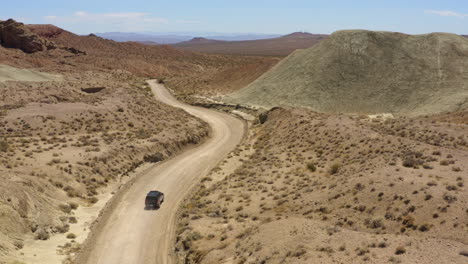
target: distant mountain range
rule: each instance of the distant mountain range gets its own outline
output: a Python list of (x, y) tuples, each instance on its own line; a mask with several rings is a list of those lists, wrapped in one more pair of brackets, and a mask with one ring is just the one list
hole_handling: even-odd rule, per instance
[(132, 41), (146, 43), (151, 42), (161, 44), (173, 44), (181, 42), (188, 41), (194, 38), (199, 37), (227, 41), (238, 41), (251, 40), (266, 39), (279, 37), (282, 35), (274, 34), (270, 34), (252, 33), (242, 34), (228, 33), (224, 34), (222, 33), (200, 32), (181, 32), (175, 33), (171, 32), (161, 33), (157, 33), (147, 32), (141, 33), (109, 32), (104, 33), (93, 33), (96, 35), (103, 38), (112, 40), (120, 42)]
[(106, 33), (95, 33), (94, 35), (104, 38), (120, 42), (138, 42), (147, 45), (161, 45), (159, 44), (171, 45), (178, 49), (205, 53), (237, 55), (262, 56), (286, 56), (295, 50), (307, 48), (312, 46), (328, 36), (323, 34), (313, 34), (305, 32), (297, 32), (286, 35), (264, 34), (251, 33), (247, 34), (230, 34), (212, 33), (208, 32), (204, 33), (184, 32), (174, 33), (170, 32), (166, 33), (135, 33), (110, 32)]
[(206, 53), (219, 54), (241, 55), (258, 56), (286, 56), (295, 50), (308, 48), (318, 43), (329, 35), (305, 33), (306, 32), (296, 32), (294, 33), (274, 38), (252, 40), (236, 41), (221, 41), (217, 39), (210, 39), (197, 37), (190, 40), (171, 45), (177, 49)]

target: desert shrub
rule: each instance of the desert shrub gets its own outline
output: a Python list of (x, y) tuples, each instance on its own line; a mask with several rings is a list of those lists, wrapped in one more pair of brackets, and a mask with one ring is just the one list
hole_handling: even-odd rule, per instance
[(212, 181), (212, 178), (210, 177), (206, 177), (202, 178), (201, 182)]
[(73, 233), (68, 233), (66, 236), (66, 238), (71, 239), (75, 239), (76, 237), (77, 236)]
[(463, 250), (458, 253), (463, 256), (468, 257), (468, 250)]
[(7, 152), (9, 147), (9, 145), (6, 139), (4, 139), (0, 141), (0, 152)]
[(430, 225), (428, 224), (425, 224), (421, 225), (418, 229), (419, 231), (424, 232), (428, 231), (430, 229)]
[(405, 167), (412, 168), (417, 167), (418, 163), (419, 162), (415, 159), (411, 157), (406, 157), (403, 161), (402, 165)]
[(200, 232), (195, 231), (193, 232), (192, 232), (187, 235), (186, 240), (191, 241), (195, 241), (200, 239), (204, 237), (199, 233)]
[(403, 160), (402, 164), (404, 167), (413, 168), (417, 168), (424, 163), (423, 158), (423, 154), (420, 152), (409, 151), (409, 152), (404, 153), (404, 157), (401, 159)]
[(446, 160), (442, 160), (441, 162), (440, 160), (440, 165), (444, 166), (448, 166), (449, 164), (450, 163)]
[(60, 204), (59, 207), (60, 210), (65, 213), (70, 213), (72, 210), (73, 209), (69, 206), (71, 205), (65, 204)]
[(383, 242), (378, 243), (378, 247), (381, 248), (386, 248), (387, 247), (387, 243), (385, 241), (381, 241)]
[(68, 197), (75, 197), (79, 195), (79, 194), (73, 187), (69, 186), (66, 186), (62, 189), (67, 193)]
[(400, 255), (406, 253), (406, 249), (402, 246), (398, 246), (395, 251), (396, 256), (397, 255)]
[(450, 185), (446, 186), (446, 189), (449, 191), (454, 191), (458, 189), (457, 186), (453, 185)]
[(135, 134), (138, 139), (146, 139), (152, 136), (152, 135), (151, 131), (143, 129), (139, 129)]
[(69, 202), (69, 205), (72, 210), (76, 210), (79, 206), (79, 204), (75, 202)]
[(368, 228), (375, 229), (376, 229), (384, 227), (384, 225), (382, 219), (367, 219), (365, 220), (365, 224)]
[(267, 121), (268, 117), (268, 112), (260, 114), (258, 118), (259, 118), (260, 125), (261, 124), (263, 124)]
[(362, 256), (370, 252), (371, 251), (367, 248), (361, 248), (359, 247), (354, 250), (358, 253), (355, 253), (359, 256)]
[(144, 161), (146, 162), (155, 163), (163, 160), (164, 158), (162, 154), (162, 153), (157, 152), (157, 153), (146, 155), (144, 157)]
[(19, 241), (16, 241), (13, 243), (16, 249), (22, 249), (24, 247), (24, 243), (23, 242), (18, 240)]
[(433, 167), (427, 164), (424, 164), (422, 165), (424, 169), (433, 169)]
[(70, 227), (68, 224), (63, 224), (65, 225), (57, 226), (56, 229), (59, 233), (65, 233), (69, 231)]
[[(297, 248), (292, 254), (292, 256), (299, 258), (300, 257), (306, 254), (307, 252), (307, 251), (303, 246), (302, 248), (301, 246)], [(328, 253), (333, 253), (333, 249), (332, 249), (328, 247), (331, 252)]]
[(330, 168), (330, 174), (334, 174), (338, 173), (341, 167), (341, 165), (337, 163), (333, 164)]
[(307, 164), (307, 169), (312, 172), (315, 172), (317, 168), (316, 167), (315, 163), (311, 162), (310, 162), (308, 163)]
[(90, 197), (88, 200), (89, 202), (93, 204), (97, 203), (99, 199), (96, 197)]
[(48, 240), (50, 237), (49, 233), (45, 230), (43, 229), (41, 229), (37, 231), (35, 235), (35, 239), (38, 240)]
[(444, 200), (449, 203), (453, 203), (453, 202), (457, 201), (457, 198), (454, 196), (446, 194), (444, 194), (443, 197)]

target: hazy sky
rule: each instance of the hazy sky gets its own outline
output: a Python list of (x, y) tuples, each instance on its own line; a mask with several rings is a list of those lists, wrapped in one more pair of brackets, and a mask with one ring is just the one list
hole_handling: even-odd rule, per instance
[(85, 34), (93, 32), (141, 32), (145, 31), (162, 32), (185, 31), (239, 33), (253, 32), (258, 33), (290, 33), (296, 31), (307, 31), (313, 33), (329, 33), (341, 29), (363, 29), (396, 31), (408, 33), (449, 32), (461, 34), (468, 34), (468, 1), (464, 0), (308, 0), (170, 0), (163, 1), (153, 0), (74, 0), (31, 0), (13, 1), (1, 0), (0, 9), (0, 19), (12, 18), (27, 23), (36, 24), (51, 23), (76, 33)]

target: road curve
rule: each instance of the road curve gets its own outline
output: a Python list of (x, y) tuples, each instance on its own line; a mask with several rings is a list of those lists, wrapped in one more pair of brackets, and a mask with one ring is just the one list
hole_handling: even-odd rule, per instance
[[(193, 115), (209, 123), (212, 129), (212, 135), (205, 143), (170, 159), (154, 166), (139, 175), (135, 182), (122, 196), (115, 209), (111, 211), (106, 219), (95, 232), (95, 236), (84, 259), (78, 261), (81, 263), (94, 264), (158, 264), (173, 263), (172, 246), (175, 229), (175, 214), (178, 206), (193, 184), (213, 168), (241, 141), (245, 131), (245, 123), (232, 116), (212, 110), (191, 106), (177, 101), (164, 86), (154, 81), (149, 82), (156, 99), (169, 105), (181, 108)], [(150, 211), (144, 210), (144, 199), (148, 190), (157, 189), (165, 193), (165, 202), (158, 211)]]

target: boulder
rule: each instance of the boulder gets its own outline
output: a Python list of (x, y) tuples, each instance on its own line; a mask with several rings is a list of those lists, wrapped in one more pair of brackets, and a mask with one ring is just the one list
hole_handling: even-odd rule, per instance
[(7, 48), (13, 48), (20, 49), (27, 53), (31, 53), (58, 48), (55, 43), (46, 39), (42, 38), (37, 35), (33, 33), (22, 23), (17, 22), (12, 19), (8, 19), (10, 20), (0, 22), (0, 45), (1, 45)]

